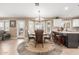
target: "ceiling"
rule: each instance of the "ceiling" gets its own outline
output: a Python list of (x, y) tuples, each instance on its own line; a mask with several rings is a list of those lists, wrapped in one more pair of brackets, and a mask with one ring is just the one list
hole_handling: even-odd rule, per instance
[[(79, 4), (77, 3), (39, 3), (40, 15), (40, 16), (44, 17), (48, 17), (59, 16), (65, 16), (63, 17), (72, 16), (79, 16)], [(0, 16), (24, 16), (33, 17), (37, 17), (38, 15), (38, 7), (34, 5), (36, 4), (32, 3), (0, 3)]]

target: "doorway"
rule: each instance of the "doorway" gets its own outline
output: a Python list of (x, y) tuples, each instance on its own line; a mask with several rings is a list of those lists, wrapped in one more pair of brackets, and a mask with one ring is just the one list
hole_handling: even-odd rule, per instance
[(25, 38), (25, 20), (17, 20), (17, 38)]

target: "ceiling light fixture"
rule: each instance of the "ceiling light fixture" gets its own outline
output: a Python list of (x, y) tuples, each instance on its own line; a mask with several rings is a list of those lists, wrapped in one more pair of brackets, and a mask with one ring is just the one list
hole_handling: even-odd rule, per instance
[(35, 3), (35, 6), (39, 6), (39, 3)]
[(39, 26), (38, 24), (38, 29), (43, 29), (43, 24), (42, 26), (41, 19), (42, 21), (40, 14), (40, 8), (38, 7), (40, 7), (39, 3), (35, 3), (35, 5), (38, 10), (37, 9), (38, 15), (38, 17), (36, 18), (38, 22)]
[[(38, 14), (38, 16), (39, 20), (38, 18), (39, 22), (40, 22), (40, 9), (37, 10)], [(35, 7), (36, 5), (39, 9), (39, 3), (35, 3)]]

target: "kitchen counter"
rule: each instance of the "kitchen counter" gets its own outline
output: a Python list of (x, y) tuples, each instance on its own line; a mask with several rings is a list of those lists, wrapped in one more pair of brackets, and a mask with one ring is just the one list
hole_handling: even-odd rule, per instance
[(79, 44), (79, 32), (73, 31), (53, 31), (59, 34), (59, 35), (63, 35), (65, 38), (64, 37), (65, 45), (66, 47), (71, 48), (78, 48)]
[(78, 32), (76, 31), (55, 31), (53, 32), (62, 33), (67, 33), (65, 34), (69, 33), (74, 34), (79, 34), (79, 30)]

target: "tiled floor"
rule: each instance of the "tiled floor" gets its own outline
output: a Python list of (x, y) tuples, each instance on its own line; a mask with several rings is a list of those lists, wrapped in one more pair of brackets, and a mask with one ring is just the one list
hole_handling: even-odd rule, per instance
[[(18, 45), (24, 41), (24, 39), (11, 39), (13, 40), (0, 41), (0, 55), (18, 55), (17, 48)], [(79, 55), (79, 48), (71, 49), (72, 48), (68, 48), (61, 46), (63, 47), (60, 46), (56, 46), (63, 50), (64, 51), (60, 54), (63, 55)]]

